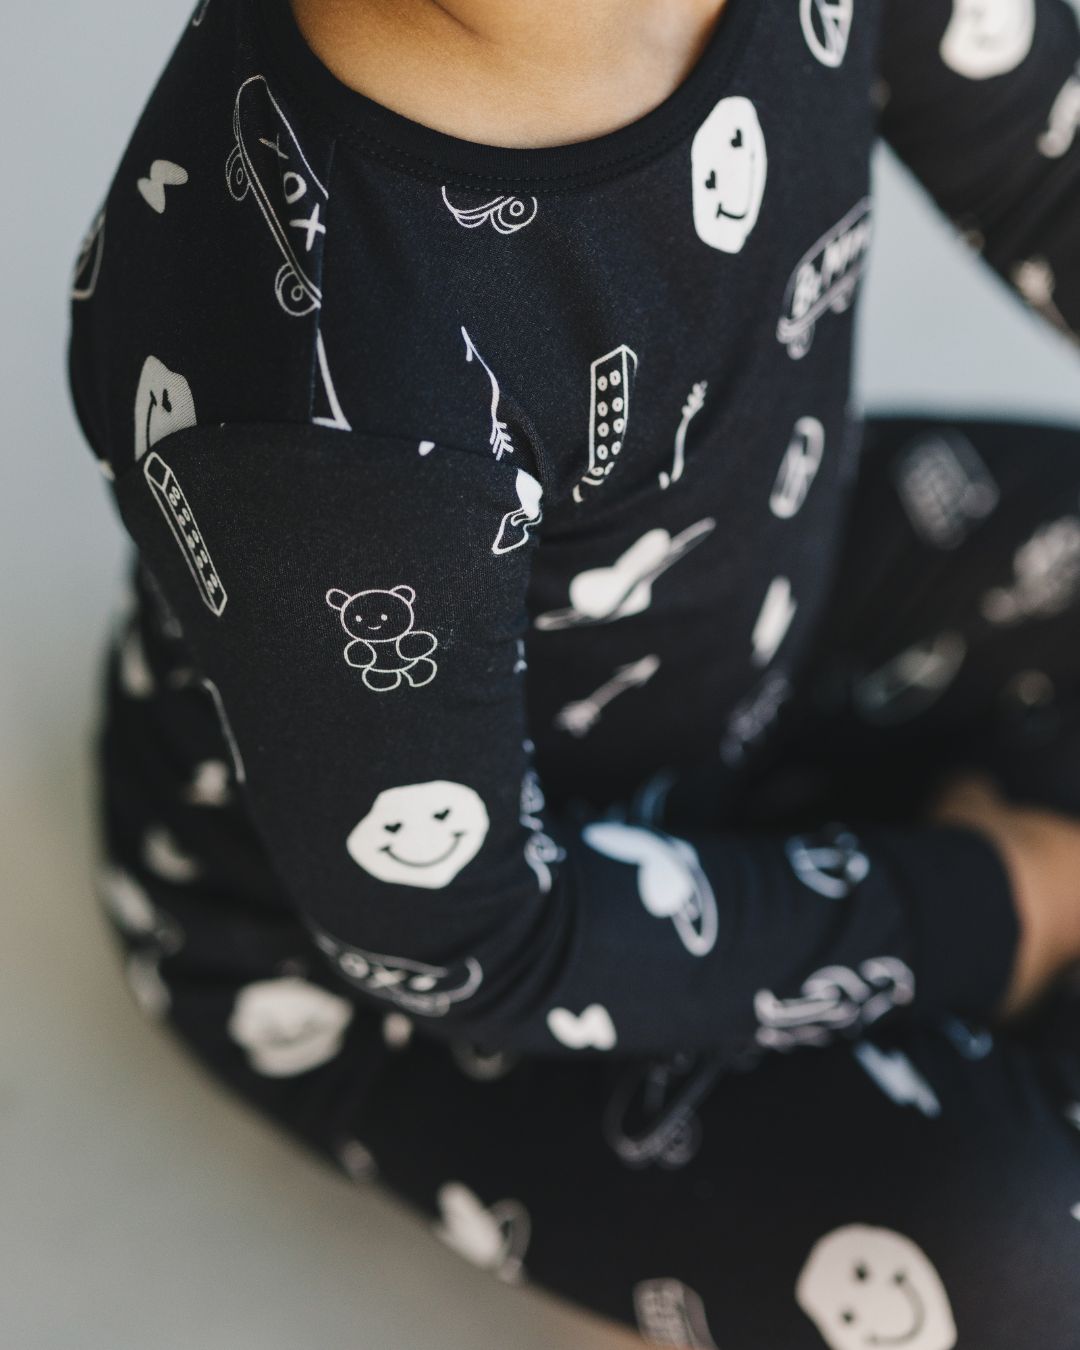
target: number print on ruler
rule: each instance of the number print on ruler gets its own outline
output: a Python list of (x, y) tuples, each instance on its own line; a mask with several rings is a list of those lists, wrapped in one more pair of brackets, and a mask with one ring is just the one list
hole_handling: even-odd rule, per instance
[(227, 601), (227, 595), (190, 507), (172, 469), (152, 446), (169, 434), (195, 425), (194, 401), (188, 381), (181, 375), (168, 369), (157, 357), (150, 356), (144, 361), (135, 400), (135, 459), (142, 459), (144, 477), (183, 555), (205, 604), (217, 617), (221, 616)]
[(611, 471), (624, 442), (629, 417), (631, 388), (638, 364), (637, 354), (624, 343), (592, 362), (590, 368), (590, 399), (588, 445), (588, 466), (573, 489), (572, 498), (579, 503), (583, 500), (581, 488), (585, 485), (595, 486), (602, 482)]
[(444, 185), (441, 190), (444, 203), (459, 224), (467, 228), (475, 228), (488, 221), (498, 233), (510, 234), (522, 229), (534, 219), (538, 208), (537, 198), (531, 197), (531, 209), (522, 198), (510, 195), (499, 195), (476, 207), (457, 207), (448, 199)]

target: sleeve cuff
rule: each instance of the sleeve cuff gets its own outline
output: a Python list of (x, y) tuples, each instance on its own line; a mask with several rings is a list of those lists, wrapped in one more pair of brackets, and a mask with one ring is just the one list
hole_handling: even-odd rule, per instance
[(915, 1006), (991, 1019), (998, 1011), (1010, 981), (1020, 936), (1020, 923), (1010, 874), (1002, 856), (987, 836), (971, 827), (941, 824), (920, 826), (916, 829), (881, 827), (863, 835), (884, 867), (889, 870), (908, 908), (913, 935), (913, 960), (916, 983)]

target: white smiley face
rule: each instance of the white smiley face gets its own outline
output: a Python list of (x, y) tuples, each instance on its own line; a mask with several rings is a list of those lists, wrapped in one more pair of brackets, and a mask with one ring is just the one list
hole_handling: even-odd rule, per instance
[(811, 1319), (831, 1350), (865, 1350), (869, 1347), (901, 1347), (905, 1350), (953, 1350), (957, 1342), (957, 1332), (949, 1300), (939, 1275), (921, 1249), (906, 1236), (888, 1229), (855, 1224), (835, 1229), (816, 1242), (798, 1278), (795, 1293), (800, 1307)]
[(1005, 73), (1015, 68), (1026, 56), (1032, 44), (1035, 24), (1035, 0), (954, 0), (952, 16), (940, 44), (940, 53), (944, 63), (957, 73), (969, 79), (984, 79)]
[(767, 160), (764, 136), (753, 104), (744, 96), (730, 96), (719, 101), (696, 132), (691, 147), (691, 161), (694, 227), (705, 244), (729, 253), (739, 253), (756, 223), (765, 187)]
[(446, 886), (479, 851), (488, 830), (489, 818), (482, 798), (468, 785), (446, 780), (434, 780), (381, 790), (367, 815), (356, 824), (347, 837), (346, 849), (355, 862), (372, 875), (387, 882), (434, 889)]
[(299, 1074), (326, 1062), (341, 1050), (343, 1033), (353, 1015), (352, 1005), (346, 1000), (299, 977), (290, 976), (253, 982), (243, 987), (237, 995), (227, 1026), (229, 1036), (246, 1050), (252, 1068), (267, 1077), (284, 1077)]
[(193, 396), (189, 383), (183, 375), (171, 370), (155, 356), (148, 356), (143, 365), (136, 393), (134, 415), (134, 444), (136, 460), (140, 459), (151, 447), (170, 433), (195, 425), (196, 421)]

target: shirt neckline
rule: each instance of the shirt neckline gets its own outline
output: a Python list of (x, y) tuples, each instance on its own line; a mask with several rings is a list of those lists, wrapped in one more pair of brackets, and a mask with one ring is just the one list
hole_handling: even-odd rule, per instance
[(629, 124), (591, 139), (553, 146), (518, 149), (468, 140), (431, 128), (390, 109), (339, 79), (309, 46), (293, 15), (290, 0), (247, 0), (253, 23), (266, 35), (282, 77), (299, 99), (313, 99), (344, 134), (358, 138), (375, 154), (416, 175), (446, 183), (487, 185), (500, 180), (522, 187), (550, 188), (583, 186), (631, 172), (674, 146), (700, 123), (719, 97), (745, 46), (763, 0), (728, 0), (703, 52), (681, 83), (656, 107)]

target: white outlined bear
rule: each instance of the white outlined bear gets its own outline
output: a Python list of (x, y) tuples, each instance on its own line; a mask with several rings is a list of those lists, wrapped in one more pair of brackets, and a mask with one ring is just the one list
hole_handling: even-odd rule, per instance
[(378, 691), (394, 690), (405, 679), (413, 688), (427, 683), (436, 675), (437, 664), (429, 655), (438, 643), (433, 633), (413, 628), (415, 590), (404, 583), (388, 590), (374, 588), (352, 593), (330, 587), (325, 597), (328, 604), (340, 613), (342, 625), (352, 640), (345, 646), (344, 655), (347, 664), (362, 671), (362, 679), (368, 688)]

